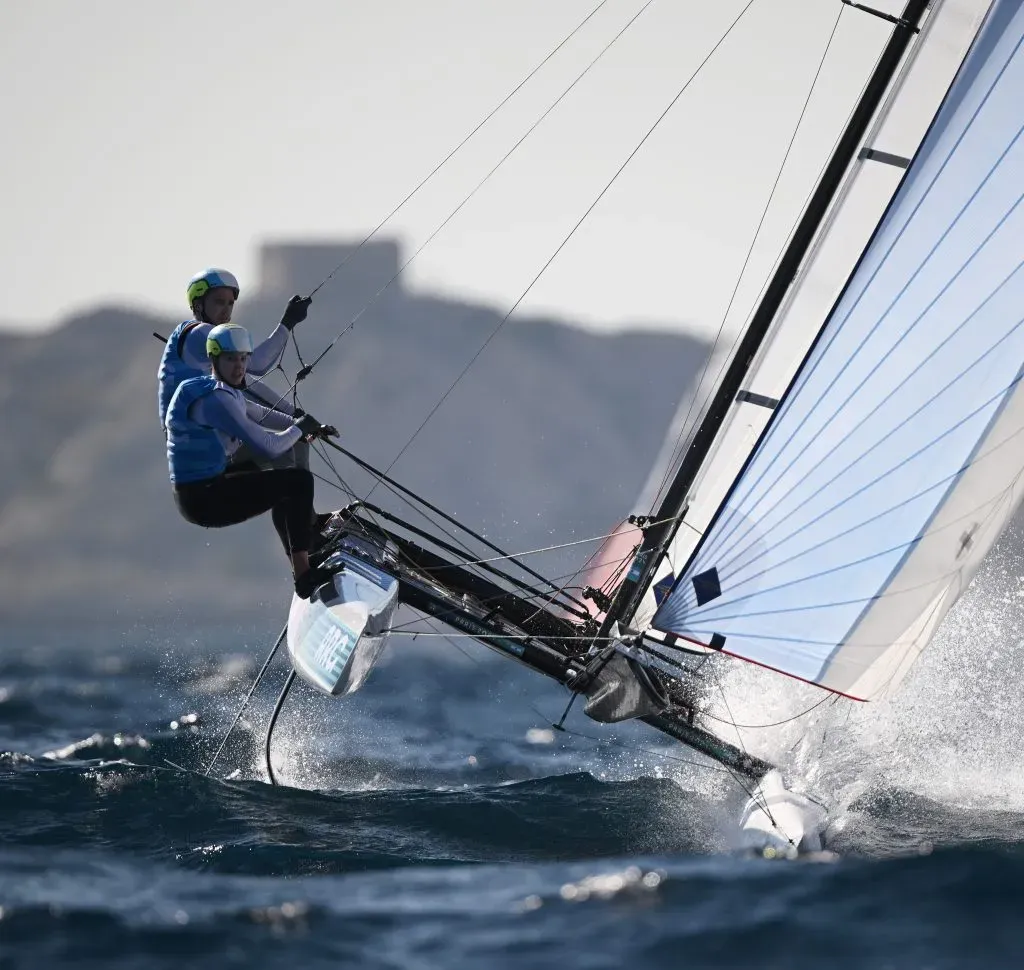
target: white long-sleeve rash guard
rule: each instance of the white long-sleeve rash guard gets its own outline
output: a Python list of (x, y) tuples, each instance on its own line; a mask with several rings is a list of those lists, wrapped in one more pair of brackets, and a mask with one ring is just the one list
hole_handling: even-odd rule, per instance
[[(263, 342), (255, 346), (247, 367), (247, 373), (253, 376), (262, 377), (275, 367), (280, 360), (287, 345), (289, 331), (280, 323)], [(210, 367), (210, 360), (206, 352), (206, 342), (208, 334), (214, 327), (210, 324), (202, 323), (192, 328), (187, 334), (182, 349), (181, 358), (188, 367), (204, 372)]]
[(274, 458), (283, 454), (303, 436), (291, 418), (277, 411), (271, 410), (243, 397), (241, 391), (219, 385), (213, 392), (197, 400), (190, 409), (190, 418), (215, 429), (229, 459), (243, 442), (259, 453)]

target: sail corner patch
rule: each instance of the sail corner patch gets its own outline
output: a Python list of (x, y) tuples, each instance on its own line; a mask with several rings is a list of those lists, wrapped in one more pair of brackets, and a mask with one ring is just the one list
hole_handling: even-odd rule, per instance
[(670, 573), (652, 586), (652, 590), (657, 606), (660, 607), (664, 602), (671, 590), (675, 582), (675, 576)]
[(692, 579), (698, 607), (722, 595), (717, 568), (712, 567), (704, 572), (696, 575)]
[(712, 636), (709, 644), (710, 648), (720, 651), (723, 649), (726, 642), (726, 636), (716, 632)]

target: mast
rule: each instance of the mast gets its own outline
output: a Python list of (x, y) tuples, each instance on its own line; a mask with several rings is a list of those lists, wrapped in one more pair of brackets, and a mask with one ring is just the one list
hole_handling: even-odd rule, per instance
[(880, 105), (931, 0), (908, 0), (904, 9), (802, 217), (757, 308), (718, 389), (660, 506), (652, 515), (653, 523), (645, 529), (644, 538), (628, 575), (617, 592), (598, 633), (606, 637), (616, 621), (629, 618), (635, 613), (666, 547), (677, 531), (688, 495), (754, 359), (811, 246), (876, 111)]

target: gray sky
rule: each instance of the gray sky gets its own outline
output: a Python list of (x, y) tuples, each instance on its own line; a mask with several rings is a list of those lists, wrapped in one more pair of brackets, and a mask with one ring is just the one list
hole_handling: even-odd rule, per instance
[[(6, 145), (0, 156), (0, 319), (4, 326), (52, 326), (62, 314), (112, 300), (187, 315), (182, 294), (187, 277), (207, 264), (228, 266), (251, 286), (261, 240), (358, 239), (375, 226), (595, 5), (598, 0), (295, 0), (287, 6), (225, 0), (96, 0), (39, 0), (0, 6), (0, 117)], [(642, 322), (716, 329), (840, 6), (839, 0), (757, 0), (731, 37), (698, 76), (524, 302), (522, 312), (552, 309), (598, 327)], [(656, 0), (406, 271), (405, 285), (511, 306), (735, 17), (746, 0)], [(580, 32), (381, 233), (400, 237), (410, 256), (641, 6), (644, 0), (609, 0)], [(883, 21), (846, 9), (737, 309), (748, 307), (890, 30)]]

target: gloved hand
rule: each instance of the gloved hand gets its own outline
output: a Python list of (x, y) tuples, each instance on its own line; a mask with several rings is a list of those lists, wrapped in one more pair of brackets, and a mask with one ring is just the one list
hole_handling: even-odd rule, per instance
[(323, 427), (313, 416), (307, 413), (303, 413), (301, 417), (296, 421), (296, 425), (304, 437), (308, 437), (319, 436)]
[(302, 297), (295, 295), (289, 301), (280, 322), (287, 330), (292, 331), (296, 325), (306, 319), (308, 308), (312, 301), (311, 297)]
[(296, 423), (304, 437), (316, 437), (320, 438), (333, 437), (338, 437), (339, 433), (335, 427), (330, 425), (322, 425), (310, 414), (304, 413)]

